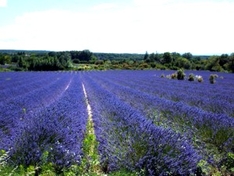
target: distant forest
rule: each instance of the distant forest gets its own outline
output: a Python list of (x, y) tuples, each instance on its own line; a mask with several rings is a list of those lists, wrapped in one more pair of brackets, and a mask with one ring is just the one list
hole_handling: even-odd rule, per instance
[(155, 53), (135, 54), (119, 53), (121, 54), (113, 53), (93, 53), (89, 50), (75, 51), (65, 51), (57, 52), (49, 51), (45, 51), (11, 50), (0, 50), (0, 71), (46, 71), (69, 70), (98, 70), (121, 69), (139, 70), (148, 69), (159, 69), (163, 70), (167, 69), (174, 70), (182, 69), (189, 70), (206, 70), (222, 72), (230, 72), (234, 73), (234, 53), (230, 54), (231, 55), (226, 54), (209, 56), (197, 56), (193, 55), (189, 52), (182, 54), (174, 52)]

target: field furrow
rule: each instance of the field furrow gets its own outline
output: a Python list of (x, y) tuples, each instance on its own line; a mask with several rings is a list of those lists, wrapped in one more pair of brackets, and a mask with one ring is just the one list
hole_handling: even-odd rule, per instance
[(11, 174), (20, 175), (83, 175), (210, 175), (214, 174), (229, 175), (233, 172), (234, 166), (234, 78), (233, 74), (219, 73), (215, 84), (209, 84), (209, 72), (186, 71), (186, 74), (192, 73), (203, 77), (203, 82), (183, 80), (169, 79), (173, 71), (168, 70), (128, 71), (119, 71), (43, 72), (18, 72), (0, 73), (0, 175), (7, 175)]

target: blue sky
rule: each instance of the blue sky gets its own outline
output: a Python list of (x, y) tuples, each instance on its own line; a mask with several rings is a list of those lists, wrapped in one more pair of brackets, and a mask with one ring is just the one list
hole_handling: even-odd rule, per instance
[(65, 50), (79, 50), (88, 49), (93, 52), (133, 53), (149, 53), (156, 52), (161, 53), (169, 51), (182, 53), (189, 52), (193, 54), (220, 54), (225, 53), (229, 54), (234, 52), (233, 42), (234, 40), (234, 0), (88, 0), (4, 0), (0, 0), (0, 49), (52, 50), (58, 51)]

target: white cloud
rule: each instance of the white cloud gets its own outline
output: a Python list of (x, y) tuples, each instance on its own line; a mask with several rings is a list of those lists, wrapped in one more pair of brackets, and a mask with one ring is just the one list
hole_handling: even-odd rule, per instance
[[(52, 11), (35, 12), (31, 13), (27, 13), (20, 17), (16, 18), (15, 23), (9, 26), (0, 29), (0, 41), (8, 39), (8, 38), (15, 39), (13, 43), (9, 43), (10, 47), (30, 49), (45, 49), (58, 50), (69, 49), (68, 47), (73, 45), (73, 48), (78, 45), (78, 38), (81, 39), (81, 38), (77, 36), (83, 36), (84, 28), (80, 26), (85, 26), (88, 24), (82, 18), (82, 14), (78, 14), (66, 11), (62, 11), (50, 10)], [(2, 41), (0, 47), (4, 46)]]
[(7, 5), (7, 0), (0, 0), (0, 7), (6, 7)]
[(108, 10), (112, 10), (117, 7), (119, 6), (115, 3), (102, 3), (97, 5), (96, 5), (92, 7), (91, 6), (91, 10), (97, 11)]
[(122, 46), (118, 43), (124, 43), (124, 39), (126, 39), (125, 32), (130, 29), (124, 29), (127, 25), (126, 21), (123, 21), (119, 18), (117, 13), (113, 13), (108, 15), (105, 13), (96, 13), (95, 11), (90, 13), (84, 13), (64, 11), (52, 10), (50, 11), (36, 12), (30, 13), (26, 13), (16, 19), (14, 24), (0, 28), (0, 48), (10, 48), (43, 49), (56, 50), (87, 49), (99, 51), (105, 51), (107, 47), (107, 49), (114, 51), (119, 48), (115, 46)]
[(60, 10), (52, 10), (26, 13), (16, 18), (15, 22), (9, 26), (0, 27), (0, 48), (27, 49), (69, 50), (76, 50), (89, 49), (96, 52), (132, 52), (143, 53), (147, 50), (149, 52), (164, 52), (168, 51), (185, 52), (189, 52), (197, 54), (212, 53), (228, 53), (233, 52), (231, 43), (234, 39), (234, 25), (232, 22), (234, 15), (234, 4), (226, 1), (214, 3), (210, 1), (197, 1), (190, 3), (181, 3), (175, 3), (175, 0), (161, 0), (157, 1), (151, 0), (134, 0), (134, 4), (129, 4), (122, 6), (119, 4), (107, 3), (94, 6), (87, 11), (80, 12)]
[(154, 52), (155, 50), (162, 51), (168, 50), (171, 51), (183, 52), (188, 51), (198, 53), (212, 53), (233, 52), (231, 41), (234, 41), (234, 35), (232, 31), (234, 30), (234, 24), (231, 22), (234, 16), (234, 4), (226, 1), (219, 1), (215, 2), (209, 1), (192, 1), (184, 3), (184, 1), (172, 1), (174, 0), (160, 1), (146, 0), (146, 4), (141, 0), (135, 0), (139, 16), (138, 18), (145, 22), (148, 26), (146, 36), (152, 39), (145, 45), (150, 51)]

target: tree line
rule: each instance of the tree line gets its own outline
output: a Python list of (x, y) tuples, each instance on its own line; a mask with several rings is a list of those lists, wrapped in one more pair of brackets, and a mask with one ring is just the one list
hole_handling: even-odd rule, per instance
[(18, 71), (24, 70), (25, 71), (46, 71), (65, 70), (69, 70), (73, 69), (73, 64), (76, 63), (80, 63), (84, 62), (87, 63), (91, 61), (93, 59), (95, 59), (92, 53), (88, 50), (84, 50), (82, 51), (73, 51), (51, 52), (32, 52), (34, 51), (29, 52), (25, 51), (17, 52), (0, 53), (0, 64), (3, 65), (10, 65), (9, 68), (10, 69)]
[(176, 70), (180, 69), (195, 70), (226, 71), (234, 73), (234, 53), (230, 54), (231, 55), (226, 54), (210, 56), (194, 56), (189, 52), (182, 54), (174, 52), (154, 53), (137, 54), (117, 53), (93, 53), (88, 50), (78, 51), (63, 51), (59, 52), (41, 51), (24, 51), (6, 50), (2, 50), (0, 53), (0, 70), (33, 71), (44, 71), (67, 70), (89, 70), (96, 69), (100, 70), (111, 69), (167, 69)]
[(146, 52), (144, 56), (144, 61), (149, 64), (153, 67), (165, 69), (168, 69), (177, 70), (181, 68), (189, 70), (190, 69), (197, 70), (201, 70), (218, 71), (216, 72), (225, 71), (234, 72), (234, 53), (230, 54), (231, 55), (226, 54), (210, 56), (194, 56), (189, 52), (182, 54), (182, 55), (178, 53), (174, 52), (170, 53), (171, 52), (160, 53), (162, 54), (154, 53), (149, 54)]

